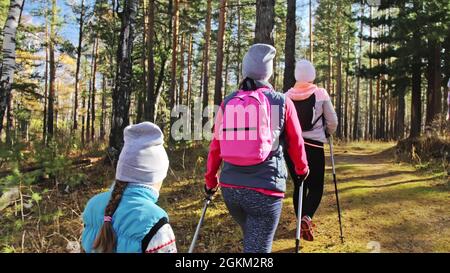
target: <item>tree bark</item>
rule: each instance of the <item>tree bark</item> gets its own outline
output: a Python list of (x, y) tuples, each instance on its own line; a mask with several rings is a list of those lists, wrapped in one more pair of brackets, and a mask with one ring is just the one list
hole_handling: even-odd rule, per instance
[[(237, 65), (236, 82), (236, 86), (239, 86), (241, 79), (241, 47), (239, 46), (237, 46)], [(241, 39), (241, 11), (238, 7), (237, 12), (237, 40), (240, 41)], [(240, 5), (240, 0), (238, 0), (238, 5)]]
[(81, 0), (81, 8), (79, 22), (80, 20), (79, 27), (79, 33), (77, 51), (76, 73), (75, 74), (75, 87), (74, 100), (73, 121), (73, 131), (77, 130), (78, 126), (77, 118), (78, 118), (78, 101), (79, 79), (79, 75), (81, 58), (82, 48), (83, 35), (84, 17), (84, 0)]
[(285, 54), (285, 66), (283, 84), (283, 91), (286, 92), (295, 84), (295, 77), (294, 73), (295, 69), (295, 41), (297, 28), (296, 25), (296, 0), (288, 0), (287, 3), (286, 29)]
[(177, 102), (177, 104), (183, 105), (183, 99), (185, 95), (184, 79), (185, 61), (185, 45), (186, 41), (184, 33), (182, 33), (180, 39), (180, 63), (179, 68), (180, 72), (179, 79), (179, 94)]
[[(48, 20), (47, 16), (46, 14), (45, 20), (46, 20), (45, 27), (45, 41), (47, 45), (45, 48), (45, 69), (44, 82), (45, 80), (44, 87), (44, 91), (43, 122), (43, 129), (42, 127), (43, 133), (43, 142), (45, 146), (47, 142), (47, 111), (48, 91), (48, 76), (49, 64), (48, 43)], [(47, 15), (47, 5), (46, 7), (46, 13)]]
[[(359, 46), (358, 67), (357, 78), (356, 89), (355, 102), (354, 113), (353, 136), (353, 140), (359, 140), (359, 134), (358, 130), (359, 120), (359, 102), (360, 86), (360, 82), (362, 62), (362, 47), (363, 39), (362, 41), (363, 31), (363, 22), (361, 19), (360, 26), (360, 37)], [(364, 4), (362, 0), (361, 0), (360, 4), (361, 12), (361, 16), (365, 15), (364, 14)]]
[(98, 50), (98, 46), (99, 40), (98, 42), (98, 37), (96, 37), (94, 42), (95, 48), (93, 57), (94, 59), (93, 71), (92, 76), (92, 84), (91, 105), (91, 133), (90, 137), (92, 142), (95, 138), (95, 128), (96, 110), (95, 106), (96, 100), (96, 80), (97, 66)]
[[(413, 57), (411, 68), (412, 70), (412, 78), (411, 111), (411, 125), (410, 138), (419, 137), (421, 132), (421, 121), (422, 117), (421, 110), (421, 68), (422, 64), (421, 61), (421, 57), (419, 53), (415, 53)], [(413, 40), (418, 41), (419, 38), (417, 32), (413, 36)]]
[[(369, 133), (369, 139), (373, 140), (374, 123), (373, 114), (373, 80), (371, 76), (369, 79)], [(374, 53), (373, 52), (373, 44), (372, 40), (370, 40), (369, 49), (370, 54)], [(372, 71), (373, 63), (373, 61), (371, 57), (369, 60), (369, 70)], [(373, 12), (373, 8), (374, 7), (370, 6), (370, 20), (372, 23)], [(373, 35), (373, 28), (371, 24), (370, 27), (370, 32), (369, 30), (370, 35), (370, 39), (372, 39)]]
[(275, 0), (256, 0), (256, 15), (255, 34), (255, 38), (254, 43), (263, 43), (267, 44), (274, 45), (274, 41), (273, 34), (274, 36), (275, 12)]
[(133, 66), (132, 58), (134, 34), (135, 30), (136, 17), (138, 1), (136, 0), (131, 0), (129, 1), (124, 1), (123, 11), (121, 15), (121, 26), (119, 46), (117, 52), (117, 59), (118, 71), (117, 75), (116, 86), (113, 92), (113, 107), (111, 131), (110, 132), (109, 146), (114, 148), (120, 152), (123, 146), (123, 131), (129, 123), (129, 110), (131, 97), (132, 64)]
[(313, 18), (312, 11), (312, 0), (309, 0), (309, 44), (310, 42), (309, 58), (311, 63), (314, 63), (314, 47), (313, 43), (314, 39), (313, 37), (312, 20), (312, 16)]
[(336, 34), (337, 32), (336, 40), (337, 54), (336, 67), (337, 65), (336, 82), (336, 112), (338, 120), (338, 125), (336, 135), (338, 138), (342, 138), (342, 47), (342, 40), (340, 20), (341, 16), (341, 8), (342, 10), (341, 4), (337, 3), (337, 12), (336, 17), (338, 18), (337, 25), (337, 29)]
[(440, 55), (441, 47), (437, 40), (430, 39), (428, 42), (428, 79), (427, 94), (426, 117), (426, 126), (430, 128), (437, 115), (441, 113), (441, 72), (440, 61), (441, 63)]
[[(176, 74), (177, 70), (177, 56), (178, 42), (179, 20), (179, 0), (174, 0), (174, 8), (172, 17), (173, 19), (172, 45), (171, 73), (171, 79), (169, 91), (170, 99), (170, 111), (175, 108), (177, 100), (176, 84), (177, 82)], [(170, 129), (176, 120), (176, 117), (170, 116)]]
[(25, 0), (11, 0), (10, 3), (8, 14), (3, 31), (2, 62), (0, 68), (0, 135), (3, 128), (3, 121), (8, 102), (8, 99), (11, 93), (16, 63), (15, 59), (16, 55), (15, 51), (16, 49), (16, 33), (20, 20)]
[(219, 25), (217, 41), (216, 69), (215, 86), (214, 105), (220, 105), (223, 99), (223, 94), (222, 90), (223, 84), (223, 69), (224, 51), (223, 46), (224, 48), (224, 38), (226, 23), (226, 15), (227, 9), (226, 11), (227, 0), (221, 0), (220, 2)]
[(55, 48), (56, 35), (55, 31), (56, 25), (56, 0), (52, 0), (52, 10), (50, 30), (49, 53), (49, 77), (50, 85), (49, 83), (48, 112), (48, 121), (47, 126), (48, 140), (52, 140), (54, 133), (54, 113), (55, 91), (56, 66), (55, 59)]
[(100, 133), (99, 137), (101, 141), (104, 141), (105, 137), (105, 125), (106, 107), (106, 79), (104, 73), (102, 76), (102, 90), (101, 105), (101, 109), (100, 128)]
[[(209, 105), (209, 52), (210, 42), (211, 28), (211, 24), (212, 0), (207, 0), (207, 14), (205, 24), (206, 31), (205, 32), (205, 42), (203, 60), (203, 69), (202, 67), (203, 73), (203, 96), (202, 101), (203, 109)], [(208, 117), (203, 117), (202, 122), (203, 127), (208, 121)]]

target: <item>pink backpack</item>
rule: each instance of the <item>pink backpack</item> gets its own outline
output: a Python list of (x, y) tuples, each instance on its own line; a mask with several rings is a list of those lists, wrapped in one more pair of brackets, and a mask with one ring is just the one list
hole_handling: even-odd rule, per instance
[(272, 136), (270, 118), (270, 104), (267, 98), (263, 93), (267, 88), (261, 88), (254, 91), (239, 91), (230, 99), (224, 103), (223, 112), (218, 118), (219, 124), (218, 129), (221, 154), (221, 158), (225, 161), (234, 165), (245, 166), (255, 165), (264, 162), (271, 152), (273, 143)]

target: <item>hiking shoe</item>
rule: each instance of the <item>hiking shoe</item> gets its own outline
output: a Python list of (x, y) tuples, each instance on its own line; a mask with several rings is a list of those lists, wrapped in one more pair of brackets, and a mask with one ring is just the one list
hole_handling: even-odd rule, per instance
[(316, 226), (312, 223), (312, 219), (308, 216), (306, 214), (303, 218), (302, 216), (301, 225), (301, 236), (304, 240), (309, 241), (313, 241), (314, 239), (313, 227)]

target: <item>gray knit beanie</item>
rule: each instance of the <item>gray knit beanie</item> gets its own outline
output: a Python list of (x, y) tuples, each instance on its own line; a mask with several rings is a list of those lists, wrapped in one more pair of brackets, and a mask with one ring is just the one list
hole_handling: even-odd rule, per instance
[(243, 59), (243, 63), (242, 72), (244, 78), (250, 78), (254, 80), (259, 80), (266, 81), (272, 76), (273, 72), (273, 60), (276, 54), (276, 50), (273, 46), (266, 44), (255, 44), (250, 47), (248, 51), (245, 55)]
[(150, 122), (144, 122), (139, 124), (127, 126), (124, 131), (124, 146), (120, 154), (116, 170), (116, 179), (124, 182), (152, 184), (162, 182), (167, 175), (169, 164), (169, 160), (163, 145), (164, 141), (162, 132), (158, 126)]

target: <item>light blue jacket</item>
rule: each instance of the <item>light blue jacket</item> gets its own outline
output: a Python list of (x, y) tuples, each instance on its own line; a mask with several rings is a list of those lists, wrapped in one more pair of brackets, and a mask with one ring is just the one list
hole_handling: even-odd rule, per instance
[[(142, 246), (144, 238), (156, 223), (163, 218), (168, 218), (167, 213), (156, 204), (158, 197), (158, 193), (148, 187), (141, 185), (136, 185), (130, 183), (124, 191), (122, 198), (118, 207), (112, 218), (113, 227), (117, 237), (117, 243), (116, 252), (121, 253), (141, 253), (145, 251)], [(83, 213), (84, 229), (82, 235), (82, 246), (87, 253), (96, 252), (91, 248), (103, 223), (104, 212), (111, 195), (111, 190), (106, 192), (98, 194), (89, 200)]]

